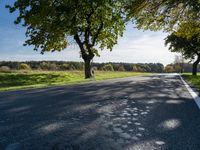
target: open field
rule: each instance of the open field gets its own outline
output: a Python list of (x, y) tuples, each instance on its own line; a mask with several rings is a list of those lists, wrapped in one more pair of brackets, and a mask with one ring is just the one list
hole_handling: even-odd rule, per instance
[(31, 71), (26, 73), (22, 72), (4, 73), (0, 73), (0, 91), (12, 90), (28, 88), (35, 88), (46, 87), (56, 85), (74, 84), (76, 83), (89, 82), (95, 80), (102, 80), (106, 79), (119, 78), (132, 76), (136, 76), (151, 75), (151, 73), (147, 73), (127, 72), (117, 72), (99, 71), (95, 72), (95, 79), (85, 80), (84, 77), (84, 72), (80, 71), (61, 71), (57, 72), (49, 71)]
[(191, 73), (184, 73), (182, 76), (190, 83), (200, 90), (200, 74), (199, 74), (196, 76), (191, 75)]

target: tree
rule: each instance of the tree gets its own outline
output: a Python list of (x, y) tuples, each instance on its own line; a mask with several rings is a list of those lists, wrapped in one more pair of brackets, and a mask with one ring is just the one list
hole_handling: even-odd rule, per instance
[(172, 64), (169, 64), (165, 66), (164, 71), (164, 72), (169, 73), (175, 72), (174, 71), (174, 69)]
[(125, 11), (123, 8), (123, 1), (113, 0), (58, 0), (60, 1), (52, 0), (22, 0), (16, 0), (13, 6), (7, 6), (10, 10), (11, 14), (12, 13), (18, 10), (19, 11), (19, 15), (15, 21), (16, 24), (23, 23), (23, 26), (27, 27), (26, 35), (29, 39), (25, 41), (25, 45), (35, 45), (34, 50), (39, 50), (43, 53), (47, 51), (53, 52), (56, 51), (60, 51), (66, 48), (69, 44), (72, 39), (74, 39), (78, 45), (80, 49), (80, 53), (85, 63), (85, 78), (91, 78), (91, 61), (95, 55), (99, 57), (98, 48), (102, 50), (105, 48), (111, 50), (117, 42), (118, 37), (123, 35), (123, 32), (125, 28), (126, 18)]
[(118, 71), (126, 71), (123, 65), (120, 65), (118, 69)]
[(174, 67), (175, 72), (178, 72), (183, 73), (183, 67), (184, 61), (183, 56), (175, 55), (174, 66)]
[(47, 62), (42, 62), (41, 61), (40, 66), (39, 68), (43, 70), (49, 70), (49, 66)]
[(137, 66), (137, 72), (144, 72), (143, 67), (142, 69), (141, 64), (135, 66)]
[(49, 70), (53, 70), (54, 71), (58, 69), (57, 65), (54, 63), (49, 63)]
[(173, 32), (171, 31), (176, 31), (177, 27), (182, 24), (184, 24), (188, 22), (191, 22), (183, 29), (188, 29), (188, 25), (191, 29), (198, 21), (198, 26), (199, 27), (195, 28), (195, 32), (185, 32), (187, 30), (183, 30), (184, 32), (182, 35), (184, 37), (189, 35), (192, 36), (198, 32), (199, 34), (200, 32), (199, 26), (200, 10), (200, 1), (198, 0), (141, 0), (130, 0), (130, 1), (127, 6), (127, 10), (129, 13), (129, 17), (134, 19), (133, 20), (133, 21), (139, 29), (143, 29), (148, 30), (146, 29), (155, 30), (163, 30)]
[(193, 36), (190, 38), (185, 38), (177, 36), (175, 33), (170, 34), (172, 35), (167, 36), (165, 43), (167, 46), (169, 43), (169, 50), (172, 52), (177, 52), (182, 54), (185, 59), (189, 59), (194, 60), (196, 58), (195, 62), (193, 64), (193, 69), (192, 73), (193, 75), (197, 75), (197, 67), (200, 61), (200, 41), (198, 39), (198, 35), (194, 36)]
[(19, 65), (19, 69), (22, 70), (31, 70), (31, 68), (28, 64), (24, 63), (22, 63)]
[(0, 66), (0, 72), (10, 72), (11, 69), (9, 68), (11, 67), (5, 66)]
[(112, 64), (106, 64), (103, 66), (103, 70), (106, 71), (114, 71)]
[[(128, 4), (126, 8), (129, 13), (129, 18), (133, 18), (133, 22), (136, 24), (137, 28), (141, 29), (148, 30), (148, 29), (156, 31), (158, 30), (162, 30), (166, 31), (170, 33), (176, 33), (177, 39), (179, 35), (179, 37), (185, 39), (196, 39), (196, 41), (200, 41), (200, 19), (199, 21), (200, 15), (200, 1), (198, 0), (142, 0), (144, 1), (138, 0), (131, 0)], [(198, 62), (197, 61), (194, 65), (193, 69), (193, 74), (195, 74), (196, 67)]]
[(132, 68), (133, 72), (137, 72), (138, 71), (137, 66), (138, 65), (133, 65), (133, 70)]
[(60, 68), (62, 69), (60, 70), (70, 70), (70, 65), (68, 64), (62, 64)]

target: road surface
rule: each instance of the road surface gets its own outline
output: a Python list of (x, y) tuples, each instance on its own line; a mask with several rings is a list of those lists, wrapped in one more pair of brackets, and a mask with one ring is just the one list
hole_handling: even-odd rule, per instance
[(18, 146), (25, 150), (33, 149), (34, 150), (155, 150), (200, 150), (200, 111), (180, 79), (179, 76), (173, 75), (154, 75), (156, 76), (132, 77), (121, 79), (117, 79), (87, 84), (39, 89), (24, 90), (11, 92), (0, 92), (0, 150), (10, 146)]

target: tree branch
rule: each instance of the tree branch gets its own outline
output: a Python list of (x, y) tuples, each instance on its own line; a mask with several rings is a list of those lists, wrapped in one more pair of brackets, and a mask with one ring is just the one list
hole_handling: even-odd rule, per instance
[(88, 25), (85, 30), (85, 36), (84, 34), (85, 39), (84, 43), (89, 51), (90, 47), (91, 49), (90, 44), (89, 38), (91, 33), (90, 31), (91, 29), (90, 30), (91, 21), (92, 20), (90, 20), (92, 15), (93, 15), (95, 11), (92, 7), (92, 11), (86, 16), (86, 20)]
[(95, 35), (94, 34), (94, 38), (92, 42), (91, 46), (92, 48), (95, 44), (98, 37), (100, 33), (103, 28), (104, 25), (102, 21)]
[(78, 34), (77, 32), (74, 36), (75, 41), (76, 41), (79, 46), (81, 51), (82, 57), (85, 57), (86, 55), (86, 54), (83, 44), (80, 39)]

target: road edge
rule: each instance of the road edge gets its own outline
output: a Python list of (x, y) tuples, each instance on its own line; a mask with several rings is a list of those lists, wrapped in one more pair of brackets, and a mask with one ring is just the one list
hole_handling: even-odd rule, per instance
[(192, 89), (182, 77), (183, 76), (179, 75), (180, 78), (186, 88), (194, 100), (200, 110), (200, 98), (196, 92)]
[(156, 75), (158, 74), (151, 74), (149, 75), (141, 75), (131, 76), (123, 77), (111, 78), (99, 80), (92, 79), (87, 81), (79, 82), (75, 82), (63, 84), (55, 84), (39, 87), (28, 87), (16, 89), (0, 90), (0, 94), (3, 93), (15, 92), (24, 91), (34, 90), (47, 89), (53, 89), (67, 87), (74, 86), (85, 85), (90, 84), (94, 84), (104, 82), (106, 82), (118, 80), (122, 80), (127, 78), (140, 77), (147, 77)]

